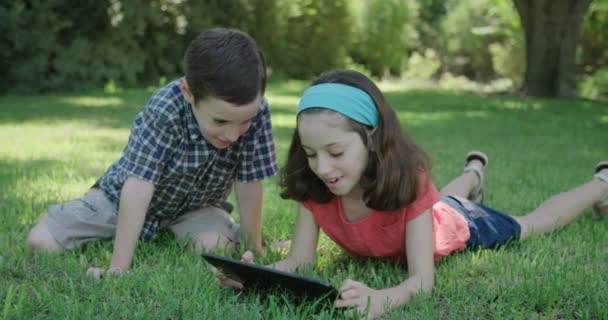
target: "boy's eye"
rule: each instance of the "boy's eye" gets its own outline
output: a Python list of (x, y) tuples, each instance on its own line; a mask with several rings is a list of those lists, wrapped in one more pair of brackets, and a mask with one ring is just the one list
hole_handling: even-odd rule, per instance
[(335, 153), (330, 153), (331, 156), (336, 158), (341, 156), (345, 153), (341, 152), (337, 152)]
[(218, 119), (214, 119), (213, 121), (215, 124), (222, 125), (227, 123), (227, 121), (226, 120)]

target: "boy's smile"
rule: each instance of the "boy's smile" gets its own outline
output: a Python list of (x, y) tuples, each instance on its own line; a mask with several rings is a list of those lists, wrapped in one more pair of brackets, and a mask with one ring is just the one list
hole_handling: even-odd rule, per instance
[(328, 188), (333, 194), (343, 196), (348, 194), (359, 187), (359, 181), (368, 161), (368, 151), (357, 132), (347, 130), (347, 122), (343, 116), (331, 111), (324, 111), (319, 113), (301, 114), (298, 120), (298, 131), (304, 151), (308, 158), (309, 167)]

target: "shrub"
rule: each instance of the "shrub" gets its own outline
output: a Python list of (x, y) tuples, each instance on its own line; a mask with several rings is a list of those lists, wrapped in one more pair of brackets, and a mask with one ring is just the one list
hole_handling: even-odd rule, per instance
[(360, 22), (361, 29), (358, 33), (362, 35), (353, 47), (354, 55), (357, 62), (365, 64), (375, 76), (387, 77), (393, 74), (400, 74), (403, 67), (404, 60), (407, 56), (409, 47), (415, 43), (416, 33), (414, 26), (415, 19), (417, 15), (417, 7), (415, 1), (403, 0), (369, 0), (364, 2), (363, 6), (359, 9), (358, 18)]
[(608, 67), (600, 69), (592, 75), (585, 78), (582, 82), (579, 89), (582, 96), (591, 99), (604, 100), (608, 100)]
[(423, 80), (429, 80), (432, 76), (436, 74), (439, 69), (441, 65), (437, 54), (434, 50), (430, 49), (426, 49), (423, 56), (417, 52), (415, 52), (409, 57), (408, 61), (406, 74), (408, 78), (418, 79)]

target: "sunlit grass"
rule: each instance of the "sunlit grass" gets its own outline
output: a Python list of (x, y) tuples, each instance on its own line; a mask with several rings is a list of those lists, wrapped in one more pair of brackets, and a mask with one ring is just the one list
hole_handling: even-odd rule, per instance
[(119, 106), (124, 104), (124, 100), (119, 97), (102, 97), (80, 96), (74, 97), (68, 97), (60, 99), (60, 101), (67, 104), (79, 106), (94, 107), (102, 107), (115, 106)]
[[(68, 200), (83, 194), (120, 154), (127, 140), (133, 118), (149, 98), (150, 90), (124, 90), (116, 94), (89, 93), (26, 97), (12, 96), (0, 97), (0, 318), (13, 319), (127, 319), (248, 319), (341, 318), (343, 314), (327, 306), (319, 309), (293, 303), (281, 294), (240, 295), (220, 289), (200, 258), (185, 253), (166, 232), (152, 243), (139, 243), (132, 273), (120, 278), (108, 278), (98, 282), (87, 280), (84, 274), (87, 267), (108, 265), (113, 247), (107, 241), (60, 255), (32, 254), (24, 244), (27, 232), (50, 204)], [(431, 154), (434, 163), (433, 178), (440, 187), (462, 170), (462, 157), (469, 149), (481, 149), (490, 155), (490, 165), (486, 181), (487, 191), (486, 204), (519, 215), (534, 209), (544, 198), (590, 179), (595, 162), (608, 158), (608, 106), (584, 101), (488, 97), (427, 90), (404, 91), (397, 85), (382, 84), (404, 127)], [(545, 237), (538, 237), (494, 251), (467, 252), (444, 259), (436, 265), (435, 289), (431, 297), (417, 297), (413, 303), (390, 314), (391, 319), (599, 319), (608, 318), (604, 305), (608, 298), (608, 283), (604, 280), (608, 264), (608, 222), (594, 222), (586, 214), (570, 226)], [(353, 259), (345, 254), (326, 237), (321, 237), (316, 268), (302, 273), (331, 281), (337, 287), (346, 278), (357, 279), (377, 288), (398, 285), (408, 271), (400, 265)], [(271, 107), (279, 162), (283, 165), (295, 124), (295, 108), (307, 82), (287, 81), (270, 85), (267, 94)], [(264, 182), (264, 233), (267, 242), (290, 239), (298, 205), (280, 199), (277, 177)], [(285, 255), (284, 251), (269, 251), (268, 257), (257, 259), (261, 264), (274, 261)]]

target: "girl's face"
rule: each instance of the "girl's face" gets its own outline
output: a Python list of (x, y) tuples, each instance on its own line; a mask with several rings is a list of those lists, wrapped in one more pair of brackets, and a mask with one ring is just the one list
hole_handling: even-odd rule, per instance
[(325, 111), (314, 113), (304, 113), (298, 117), (298, 133), (311, 170), (321, 179), (332, 193), (339, 196), (345, 196), (354, 191), (360, 191), (359, 184), (362, 174), (367, 165), (368, 157), (368, 150), (357, 132), (351, 131), (348, 127), (347, 120), (343, 115), (330, 111)]

